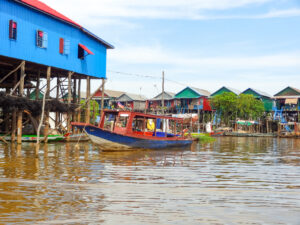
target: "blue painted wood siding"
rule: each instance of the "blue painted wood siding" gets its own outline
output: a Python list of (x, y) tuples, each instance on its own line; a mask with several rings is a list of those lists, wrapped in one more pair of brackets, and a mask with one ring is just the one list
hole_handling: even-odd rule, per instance
[[(78, 73), (101, 78), (106, 78), (106, 46), (84, 33), (79, 29), (68, 24), (37, 11), (17, 3), (11, 0), (0, 0), (0, 55), (24, 60), (36, 63), (59, 68)], [(45, 31), (48, 35), (48, 41), (47, 48), (40, 48), (36, 46), (36, 34), (37, 30)], [(78, 44), (80, 43), (88, 47), (95, 55), (88, 55), (82, 60), (78, 58)], [(70, 41), (69, 54), (65, 55), (59, 53), (59, 38), (63, 38)], [(17, 40), (9, 40), (9, 20), (14, 20), (17, 24)]]

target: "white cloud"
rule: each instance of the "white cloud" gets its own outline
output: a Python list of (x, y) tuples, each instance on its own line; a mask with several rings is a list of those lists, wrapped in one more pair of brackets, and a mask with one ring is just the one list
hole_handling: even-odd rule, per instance
[(238, 56), (234, 57), (230, 56), (222, 57), (218, 56), (212, 57), (191, 57), (188, 55), (176, 53), (163, 49), (159, 46), (128, 46), (126, 47), (121, 47), (108, 53), (108, 61), (113, 63), (134, 64), (143, 64), (148, 65), (152, 64), (164, 66), (185, 67), (192, 69), (214, 68), (216, 67), (226, 69), (230, 68), (233, 69), (243, 69), (266, 68), (300, 67), (300, 52), (283, 53), (270, 55), (246, 56)]
[[(114, 20), (111, 18), (138, 18), (161, 19), (190, 19), (195, 20), (208, 19), (239, 18), (244, 16), (218, 16), (217, 13), (220, 10), (224, 10), (245, 7), (245, 6), (263, 4), (274, 0), (158, 0), (154, 1), (144, 0), (85, 0), (86, 1), (78, 0), (72, 0), (72, 7), (70, 7), (70, 1), (56, 0), (43, 0), (47, 4), (70, 17), (72, 19), (84, 25), (90, 23), (94, 20), (98, 23), (107, 24), (107, 22), (115, 23), (116, 21), (121, 22), (120, 20)], [(285, 16), (297, 14), (298, 15), (297, 9), (283, 12), (271, 12), (264, 15), (252, 16), (245, 16), (249, 18), (266, 18), (285, 15)], [(212, 10), (217, 10), (216, 15), (208, 16), (205, 12)]]

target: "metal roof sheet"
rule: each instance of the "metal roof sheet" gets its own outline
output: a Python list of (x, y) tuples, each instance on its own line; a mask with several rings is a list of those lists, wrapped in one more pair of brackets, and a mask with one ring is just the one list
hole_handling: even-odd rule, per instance
[(188, 87), (190, 88), (200, 95), (208, 97), (212, 94), (208, 91), (203, 89), (201, 89), (192, 87)]
[(163, 98), (161, 97), (162, 95), (163, 94), (164, 98), (164, 100), (169, 100), (174, 98), (175, 94), (176, 93), (169, 92), (166, 92), (162, 93), (161, 93), (153, 98), (149, 100), (160, 100)]
[(268, 97), (268, 98), (272, 98), (272, 96), (267, 93), (256, 89), (251, 88), (247, 88), (249, 89), (246, 89), (243, 93), (248, 90), (251, 90), (255, 92), (261, 96)]
[(123, 94), (119, 97), (118, 98), (117, 100), (121, 98), (122, 96), (126, 96), (125, 95), (133, 101), (146, 101), (147, 99), (145, 96), (136, 94), (129, 93), (125, 93)]

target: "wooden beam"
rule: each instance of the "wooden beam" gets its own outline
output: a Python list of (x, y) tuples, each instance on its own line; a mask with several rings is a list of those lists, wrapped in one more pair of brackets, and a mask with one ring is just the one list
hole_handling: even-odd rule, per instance
[[(11, 133), (11, 142), (14, 143), (16, 138), (16, 129), (17, 115), (17, 111), (14, 109), (12, 113), (12, 118)], [(14, 85), (16, 85), (17, 81), (18, 74), (16, 71), (14, 74)], [(14, 94), (13, 92), (12, 94)]]
[(36, 96), (35, 95), (37, 101), (38, 99), (39, 101), (39, 95), (40, 89), (39, 91), (40, 81), (40, 69), (38, 72), (36, 83), (36, 91), (35, 89), (36, 94), (35, 92)]
[(85, 121), (86, 123), (90, 123), (90, 78), (88, 75), (86, 82), (87, 82), (86, 91), (86, 103), (87, 105), (86, 104), (85, 117)]
[[(81, 97), (81, 78), (79, 78), (78, 81), (78, 105), (80, 105)], [(80, 122), (81, 120), (81, 109), (79, 109), (77, 113), (78, 113), (77, 116), (77, 122)]]
[[(49, 122), (49, 110), (46, 110), (45, 113), (45, 119), (44, 136), (44, 142), (46, 143), (48, 142), (49, 126), (50, 125)], [(51, 67), (47, 67), (47, 82), (46, 87), (45, 98), (46, 100), (49, 99), (50, 95), (50, 85), (51, 71)]]
[(100, 116), (102, 116), (104, 108), (104, 93), (105, 89), (104, 91), (105, 81), (103, 77), (102, 79), (102, 89), (101, 87), (102, 92), (101, 95), (102, 93), (101, 100), (101, 111)]
[[(20, 110), (18, 110), (17, 115), (17, 143), (20, 144), (22, 143), (22, 111)], [(22, 61), (20, 69), (20, 73), (19, 90), (19, 96), (21, 96), (22, 98), (24, 91), (24, 86), (25, 68), (25, 61)]]
[[(57, 78), (56, 93), (56, 100), (59, 100), (59, 92), (60, 80), (58, 76)], [(55, 126), (56, 130), (58, 128), (59, 120), (59, 116), (60, 116), (59, 112), (56, 112), (55, 117)]]
[[(72, 97), (73, 95), (72, 103), (75, 104), (77, 103), (77, 98), (76, 94), (77, 90), (77, 81), (75, 77), (73, 80), (73, 93)], [(77, 112), (73, 111), (72, 116), (72, 122), (75, 122), (76, 120), (76, 113)], [(75, 132), (75, 128), (73, 125), (72, 130), (73, 135)]]
[[(72, 93), (71, 93), (72, 91), (71, 90), (72, 72), (69, 71), (68, 74), (68, 106), (70, 106), (71, 102)], [(67, 112), (67, 133), (70, 133), (71, 129), (71, 116), (70, 112)], [(66, 140), (69, 141), (69, 136), (68, 134)]]

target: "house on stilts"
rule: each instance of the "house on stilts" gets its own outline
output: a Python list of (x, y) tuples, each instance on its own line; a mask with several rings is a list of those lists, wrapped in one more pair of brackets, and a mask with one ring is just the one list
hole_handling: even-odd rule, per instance
[[(44, 129), (45, 143), (48, 139), (50, 112), (55, 113), (55, 123), (57, 127), (66, 120), (66, 133), (71, 131), (70, 121), (80, 121), (80, 110), (74, 110), (79, 104), (81, 85), (82, 79), (86, 80), (86, 89), (87, 97), (90, 96), (90, 87), (91, 79), (102, 79), (102, 83), (106, 76), (106, 61), (107, 49), (113, 49), (112, 45), (95, 35), (77, 23), (38, 0), (0, 0), (0, 7), (0, 90), (1, 88), (0, 101), (1, 117), (4, 122), (0, 125), (1, 133), (10, 133), (12, 141), (22, 142), (22, 129), (29, 117), (39, 120), (41, 113), (41, 105), (40, 95), (45, 95), (46, 100)], [(85, 121), (89, 123), (89, 104), (86, 106)], [(65, 103), (59, 101), (67, 92), (71, 93)], [(35, 93), (36, 97), (30, 96), (30, 93)]]

